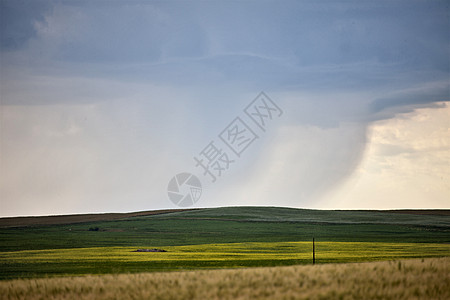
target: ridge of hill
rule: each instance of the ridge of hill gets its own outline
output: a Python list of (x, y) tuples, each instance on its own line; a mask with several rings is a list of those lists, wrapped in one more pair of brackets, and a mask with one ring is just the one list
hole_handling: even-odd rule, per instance
[(53, 225), (70, 224), (94, 222), (119, 220), (128, 218), (145, 216), (162, 214), (185, 211), (195, 209), (166, 209), (162, 210), (157, 210), (122, 213), (96, 213), (80, 214), (60, 215), (38, 216), (1, 217), (0, 219), (0, 228), (15, 227), (40, 226), (41, 225)]
[(46, 225), (58, 225), (84, 223), (90, 223), (150, 217), (177, 219), (216, 220), (272, 222), (330, 223), (349, 224), (401, 224), (439, 226), (450, 226), (450, 210), (445, 209), (421, 210), (325, 210), (276, 207), (242, 206), (236, 207), (201, 208), (179, 209), (169, 209), (121, 213), (104, 213), (61, 215), (44, 216), (10, 217), (0, 218), (0, 228), (17, 227), (30, 227)]

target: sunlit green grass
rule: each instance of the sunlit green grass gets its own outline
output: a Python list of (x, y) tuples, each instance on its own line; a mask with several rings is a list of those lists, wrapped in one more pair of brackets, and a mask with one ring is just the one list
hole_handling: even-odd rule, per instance
[[(208, 244), (184, 246), (172, 246), (162, 247), (168, 252), (132, 252), (138, 248), (132, 247), (104, 247), (21, 251), (0, 253), (1, 278), (36, 277), (50, 275), (76, 275), (133, 272), (186, 270), (220, 268), (254, 267), (265, 266), (279, 266), (312, 263), (312, 242), (252, 242), (246, 243)], [(450, 244), (412, 243), (345, 242), (316, 242), (316, 263), (374, 261), (405, 258), (450, 256)]]
[[(19, 227), (0, 228), (0, 279), (93, 274), (146, 272), (251, 267), (282, 266), (312, 263), (312, 238), (317, 239), (316, 263), (340, 263), (443, 256), (450, 256), (450, 215), (407, 215), (369, 211), (322, 211), (267, 207), (224, 207), (128, 218), (117, 220), (20, 227), (20, 217), (17, 221)], [(165, 253), (137, 253), (132, 251), (140, 248), (161, 248), (169, 251)], [(93, 227), (98, 227), (99, 231), (89, 231)]]
[[(0, 228), (0, 251), (10, 251), (102, 247), (128, 247), (146, 247), (150, 245), (157, 247), (220, 243), (311, 241), (313, 237), (321, 241), (345, 242), (430, 243), (450, 243), (450, 216), (396, 214), (371, 211), (326, 211), (268, 207), (225, 207), (198, 210), (128, 218), (117, 220), (54, 225)], [(94, 227), (98, 227), (100, 231), (88, 231)]]

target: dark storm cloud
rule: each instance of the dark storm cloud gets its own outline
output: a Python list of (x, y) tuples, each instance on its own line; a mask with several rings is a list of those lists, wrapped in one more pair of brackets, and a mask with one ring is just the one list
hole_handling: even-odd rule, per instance
[(35, 22), (45, 22), (45, 15), (51, 11), (52, 6), (52, 2), (38, 0), (34, 1), (30, 0), (2, 0), (0, 3), (0, 49), (3, 51), (11, 51), (19, 49), (25, 46), (30, 39), (36, 37), (37, 33), (35, 26)]

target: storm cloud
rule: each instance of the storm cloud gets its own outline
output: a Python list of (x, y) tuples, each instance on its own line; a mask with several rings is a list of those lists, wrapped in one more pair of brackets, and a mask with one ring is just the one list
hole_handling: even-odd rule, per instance
[[(1, 1), (1, 141), (0, 164), (1, 215), (18, 215), (139, 210), (174, 207), (167, 197), (167, 184), (171, 177), (180, 172), (196, 172), (204, 186), (204, 193), (197, 206), (245, 205), (280, 205), (298, 207), (315, 207), (352, 176), (366, 153), (374, 123), (425, 108), (443, 108), (449, 100), (449, 6), (446, 1), (334, 2), (297, 1), (229, 2), (208, 1), (182, 2), (112, 1)], [(284, 111), (283, 116), (273, 122), (267, 132), (258, 132), (259, 138), (220, 180), (211, 184), (192, 159), (235, 118), (261, 91), (265, 91)]]

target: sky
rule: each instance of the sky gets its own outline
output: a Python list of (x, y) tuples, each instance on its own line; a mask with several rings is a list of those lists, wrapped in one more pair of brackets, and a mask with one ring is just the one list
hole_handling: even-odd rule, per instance
[[(189, 207), (208, 207), (254, 205), (328, 209), (450, 208), (450, 5), (448, 1), (113, 1), (22, 1), (0, 0), (0, 97), (0, 217), (108, 212), (125, 212), (179, 207), (180, 203), (172, 201), (169, 182), (176, 177), (179, 195), (192, 195), (192, 186), (179, 179), (186, 173), (200, 181), (201, 190)], [(238, 144), (242, 151), (232, 152)]]

